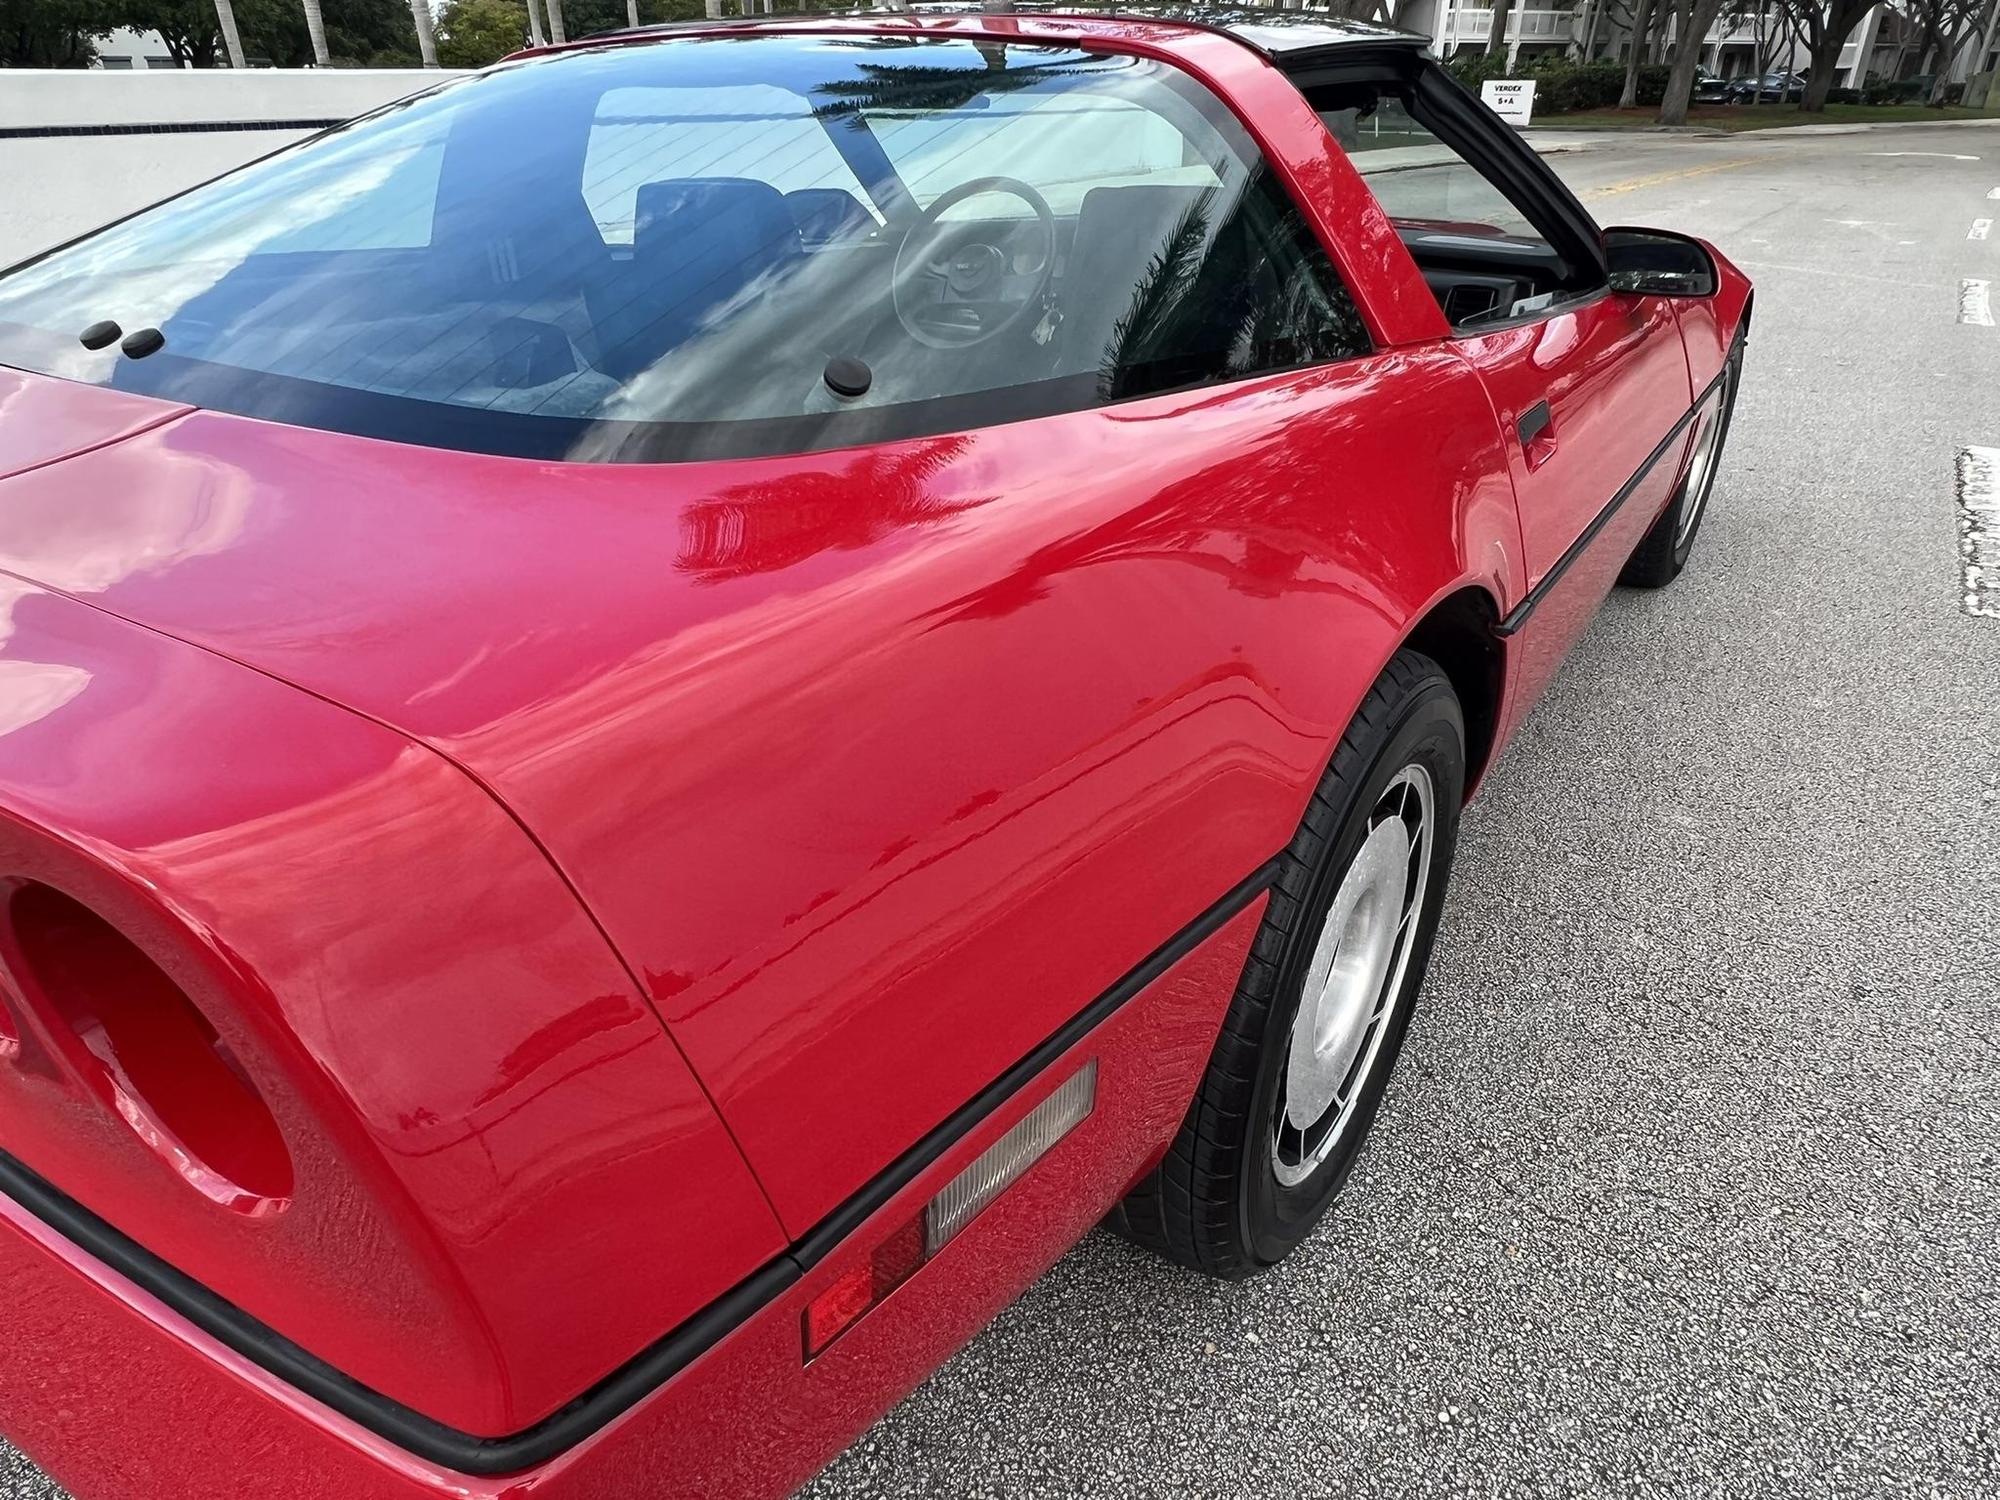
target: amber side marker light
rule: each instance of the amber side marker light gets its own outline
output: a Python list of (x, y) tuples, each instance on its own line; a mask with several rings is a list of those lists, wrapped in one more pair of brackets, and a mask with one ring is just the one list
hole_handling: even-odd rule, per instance
[(804, 1356), (809, 1362), (901, 1285), (1088, 1116), (1096, 1103), (1097, 1061), (1090, 1060), (957, 1175), (927, 1205), (921, 1215), (911, 1219), (819, 1293), (803, 1312)]

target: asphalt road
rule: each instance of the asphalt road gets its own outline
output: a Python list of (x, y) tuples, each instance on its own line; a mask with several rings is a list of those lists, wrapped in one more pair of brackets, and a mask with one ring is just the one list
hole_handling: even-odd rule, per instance
[[(1247, 1285), (1214, 1286), (1095, 1235), (821, 1477), (813, 1500), (869, 1496), (1634, 1495), (1968, 1497), (2000, 1493), (2000, 621), (1963, 612), (1952, 478), (1961, 445), (2000, 446), (2000, 329), (1959, 322), (1962, 279), (2000, 279), (2000, 240), (1968, 239), (1973, 219), (2000, 216), (2000, 128), (1927, 128), (1824, 135), (1615, 139), (1554, 159), (1602, 221), (1683, 227), (1712, 237), (1758, 278), (1757, 317), (1731, 448), (1690, 571), (1661, 594), (1617, 593), (1468, 814), (1442, 940), (1419, 1014), (1374, 1138), (1337, 1212), (1288, 1265)], [(0, 1448), (0, 1496), (55, 1494)]]

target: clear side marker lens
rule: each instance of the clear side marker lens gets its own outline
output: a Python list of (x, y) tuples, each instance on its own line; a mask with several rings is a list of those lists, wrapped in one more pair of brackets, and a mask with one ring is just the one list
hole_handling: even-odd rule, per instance
[(804, 1358), (809, 1363), (878, 1306), (1091, 1113), (1095, 1105), (1098, 1064), (1093, 1058), (1004, 1134), (939, 1192), (923, 1210), (874, 1246), (865, 1256), (856, 1257), (806, 1305), (802, 1315)]
[(926, 1256), (934, 1255), (1092, 1112), (1096, 1097), (1097, 1063), (1094, 1058), (978, 1157), (934, 1198), (925, 1212)]

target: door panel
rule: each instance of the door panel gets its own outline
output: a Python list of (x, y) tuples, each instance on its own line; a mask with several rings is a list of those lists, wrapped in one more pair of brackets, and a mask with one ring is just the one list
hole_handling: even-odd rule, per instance
[[(1539, 583), (1640, 469), (1687, 409), (1691, 395), (1686, 359), (1671, 305), (1666, 299), (1606, 294), (1542, 320), (1454, 341), (1482, 376), (1508, 441), (1531, 587)], [(1655, 513), (1667, 494), (1630, 496), (1627, 505)]]

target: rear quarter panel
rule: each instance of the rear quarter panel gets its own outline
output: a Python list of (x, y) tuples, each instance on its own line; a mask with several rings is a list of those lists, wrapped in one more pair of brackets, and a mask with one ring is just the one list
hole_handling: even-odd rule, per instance
[(276, 1117), (295, 1177), (289, 1204), (249, 1216), (202, 1195), (100, 1099), (10, 940), (5, 990), (21, 1046), (0, 1058), (0, 1148), (182, 1272), (355, 1379), (440, 1421), (479, 1433), (509, 1433), (563, 1403), (783, 1246), (768, 1210), (671, 1042), (582, 910), (512, 820), (434, 753), (286, 685), (0, 574), (0, 882), (52, 886), (107, 919), (177, 981), (241, 1063)]

